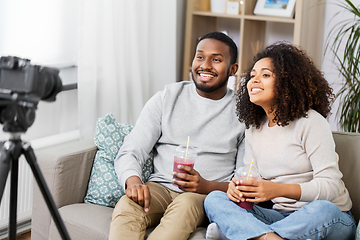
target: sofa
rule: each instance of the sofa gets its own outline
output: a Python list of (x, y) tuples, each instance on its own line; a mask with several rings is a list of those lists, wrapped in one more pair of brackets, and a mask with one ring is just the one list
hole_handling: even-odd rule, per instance
[[(72, 240), (101, 240), (108, 239), (108, 235), (113, 208), (94, 204), (84, 203), (84, 198), (87, 190), (90, 174), (97, 149), (92, 139), (88, 141), (72, 142), (56, 146), (43, 150), (36, 151), (37, 161), (57, 207), (59, 208), (59, 212)], [(343, 179), (353, 202), (352, 212), (357, 222), (359, 221), (360, 213), (360, 134), (340, 132), (335, 131), (333, 135), (336, 145), (336, 151), (339, 156), (339, 165), (343, 175)], [(32, 228), (31, 240), (52, 240), (61, 239), (58, 232), (36, 183), (34, 184), (33, 201)], [(205, 239), (206, 230), (206, 226), (197, 228), (191, 235), (189, 239), (194, 240)], [(151, 231), (153, 229), (147, 229), (147, 236)]]

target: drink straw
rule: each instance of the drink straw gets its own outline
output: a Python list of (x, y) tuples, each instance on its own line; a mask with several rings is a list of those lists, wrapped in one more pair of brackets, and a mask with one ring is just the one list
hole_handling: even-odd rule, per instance
[(188, 136), (187, 144), (185, 156), (185, 161), (186, 161), (188, 153), (189, 144), (190, 136)]
[(254, 159), (253, 157), (251, 164), (250, 165), (250, 166), (248, 174), (246, 179), (248, 180), (250, 176), (252, 167), (253, 167)]

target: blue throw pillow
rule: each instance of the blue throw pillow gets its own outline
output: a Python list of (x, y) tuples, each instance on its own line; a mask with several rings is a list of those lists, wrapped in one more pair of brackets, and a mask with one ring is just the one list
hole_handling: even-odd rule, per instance
[[(96, 204), (110, 207), (114, 207), (118, 201), (125, 193), (118, 181), (118, 179), (114, 169), (114, 160), (123, 143), (125, 137), (130, 133), (133, 128), (133, 126), (126, 124), (119, 124), (111, 113), (103, 117), (98, 119), (96, 126), (94, 140), (98, 150), (95, 156), (87, 192), (87, 193), (83, 202)], [(153, 153), (150, 153), (150, 157), (146, 161), (142, 173), (142, 179), (145, 183), (153, 170)]]

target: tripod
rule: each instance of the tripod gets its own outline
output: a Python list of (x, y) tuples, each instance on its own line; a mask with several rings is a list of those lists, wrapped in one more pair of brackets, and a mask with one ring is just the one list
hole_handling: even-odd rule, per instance
[(70, 240), (69, 236), (54, 201), (46, 184), (43, 176), (37, 163), (35, 155), (33, 150), (29, 143), (23, 142), (21, 139), (21, 133), (12, 133), (11, 131), (9, 140), (4, 142), (0, 142), (0, 203), (2, 198), (8, 174), (11, 170), (10, 189), (10, 200), (9, 233), (9, 240), (16, 240), (17, 210), (17, 203), (18, 169), (19, 158), (23, 153), (31, 169), (39, 187), (50, 212), (62, 239)]

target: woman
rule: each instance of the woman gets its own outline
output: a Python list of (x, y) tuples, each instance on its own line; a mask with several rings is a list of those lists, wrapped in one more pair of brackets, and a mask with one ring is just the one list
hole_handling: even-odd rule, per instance
[[(237, 113), (240, 121), (247, 125), (244, 164), (249, 164), (254, 158), (254, 166), (261, 175), (261, 181), (245, 180), (240, 183), (234, 177), (230, 183), (226, 194), (216, 191), (209, 194), (205, 201), (205, 209), (210, 221), (216, 223), (227, 238), (232, 239), (340, 239), (354, 239), (356, 224), (350, 212), (352, 205), (348, 192), (341, 179), (342, 175), (338, 166), (338, 157), (329, 124), (325, 119), (330, 112), (330, 105), (333, 99), (332, 90), (322, 74), (304, 52), (290, 44), (276, 42), (255, 56), (253, 67), (246, 72), (237, 98)], [(236, 204), (244, 200), (257, 203), (271, 200), (274, 204), (272, 210), (255, 205), (251, 210), (244, 210)]]

